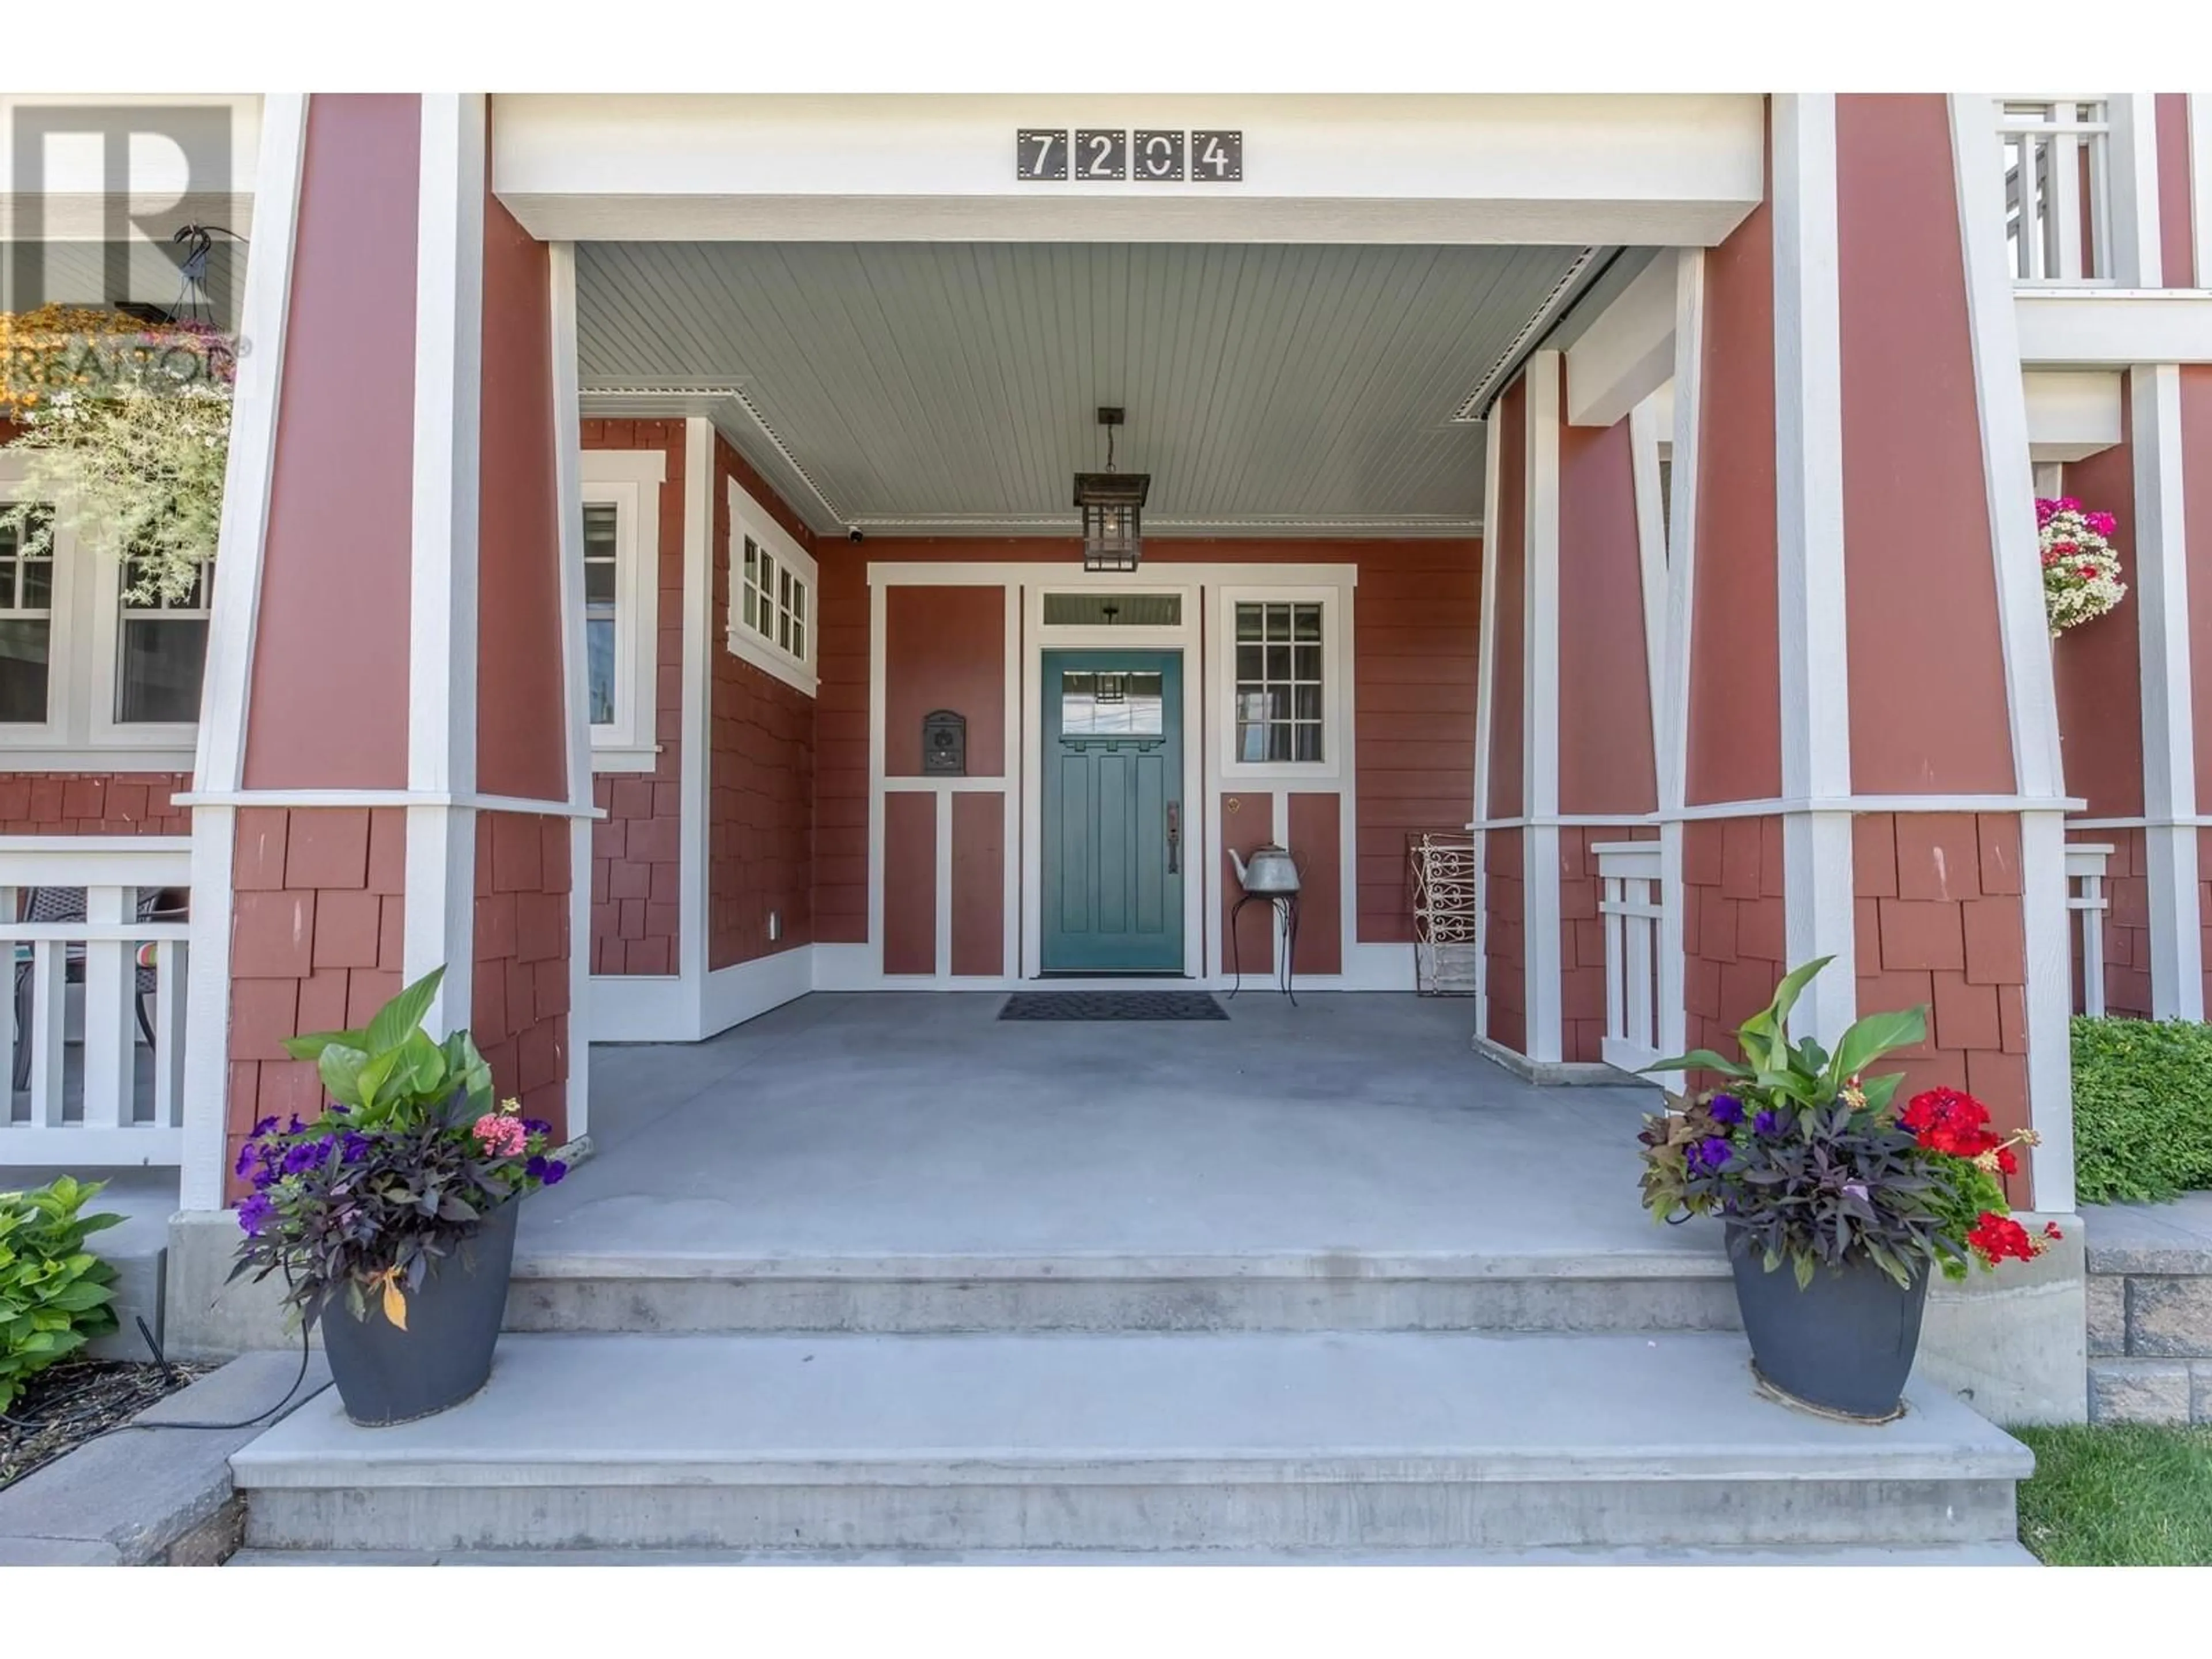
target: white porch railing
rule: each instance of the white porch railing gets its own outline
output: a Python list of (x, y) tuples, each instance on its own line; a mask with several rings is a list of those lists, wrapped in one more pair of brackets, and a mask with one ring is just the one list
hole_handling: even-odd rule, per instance
[(2069, 843), (2065, 847), (2065, 872), (2068, 885), (2067, 908), (2077, 919), (2081, 978), (2077, 998), (2082, 1013), (2100, 1018), (2106, 1012), (2104, 943), (2103, 926), (2109, 902), (2104, 887), (2107, 860), (2115, 849), (2113, 844)]
[(1606, 960), (1607, 1030), (1601, 1045), (1601, 1060), (1620, 1068), (1635, 1072), (1662, 1057), (1658, 1048), (1658, 931), (1663, 912), (1660, 843), (1655, 840), (1591, 844), (1601, 878), (1600, 911), (1603, 924)]
[[(179, 1163), (188, 927), (181, 918), (142, 915), (141, 896), (189, 885), (191, 854), (188, 837), (0, 837), (0, 939), (8, 941), (14, 967), (10, 1003), (0, 1023), (0, 1077), (10, 1090), (0, 1115), (0, 1166), (174, 1164)], [(26, 895), (32, 889), (82, 890), (82, 921), (27, 921)]]
[(2100, 99), (2004, 100), (1997, 124), (2003, 151), (2008, 242), (2014, 281), (2022, 285), (2079, 284), (2110, 281), (2109, 175), (2110, 125), (2107, 106)]

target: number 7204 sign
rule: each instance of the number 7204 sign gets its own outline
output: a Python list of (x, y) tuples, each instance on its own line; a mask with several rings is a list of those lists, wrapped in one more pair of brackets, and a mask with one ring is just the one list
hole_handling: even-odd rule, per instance
[(1022, 181), (1109, 181), (1227, 183), (1243, 179), (1243, 134), (1239, 130), (1018, 129), (1017, 135), (1017, 177)]

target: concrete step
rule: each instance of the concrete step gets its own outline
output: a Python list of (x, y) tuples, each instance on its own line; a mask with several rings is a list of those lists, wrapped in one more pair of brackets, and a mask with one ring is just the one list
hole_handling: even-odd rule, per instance
[(616, 1255), (531, 1250), (527, 1238), (516, 1262), (505, 1321), (508, 1330), (541, 1332), (851, 1332), (854, 1333), (1282, 1331), (1644, 1332), (1736, 1329), (1739, 1317), (1724, 1257), (1659, 1235), (1676, 1248), (1547, 1255), (1315, 1251), (1206, 1255), (1006, 1255), (793, 1257), (650, 1251)]
[(248, 1503), (247, 1545), (273, 1550), (641, 1549), (792, 1552), (1311, 1551), (1955, 1547), (2014, 1540), (2014, 1483), (2033, 1469), (2030, 1453), (1946, 1394), (1921, 1392), (1899, 1423), (1861, 1428), (1793, 1412), (1755, 1395), (1741, 1338), (1726, 1334), (1225, 1334), (1103, 1335), (507, 1336), (489, 1388), (459, 1408), (415, 1424), (368, 1431), (348, 1425), (331, 1395), (312, 1402), (232, 1459)]
[(236, 1552), (225, 1565), (247, 1567), (439, 1566), (650, 1566), (854, 1565), (1021, 1566), (1024, 1565), (1365, 1566), (1516, 1567), (1528, 1566), (1937, 1567), (2039, 1566), (2028, 1549), (2014, 1541), (1912, 1548), (1875, 1547), (1676, 1549), (1635, 1547), (1517, 1550), (1283, 1551), (1025, 1552), (823, 1552), (631, 1549), (624, 1550), (289, 1551), (250, 1548)]

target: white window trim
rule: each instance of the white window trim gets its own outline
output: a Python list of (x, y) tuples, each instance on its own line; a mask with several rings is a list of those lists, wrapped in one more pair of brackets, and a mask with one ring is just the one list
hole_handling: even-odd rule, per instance
[[(121, 562), (81, 539), (67, 503), (57, 503), (50, 630), (48, 718), (43, 725), (0, 724), (0, 771), (189, 772), (194, 769), (198, 722), (117, 724), (113, 719), (120, 629)], [(10, 504), (26, 496), (22, 458), (0, 453), (0, 503)]]
[(591, 726), (592, 772), (653, 771), (659, 752), (657, 720), (660, 489), (665, 483), (666, 459), (663, 449), (611, 450), (586, 448), (580, 452), (579, 471), (581, 504), (611, 503), (617, 507), (616, 665), (617, 719)]
[[(1221, 665), (1218, 716), (1221, 745), (1218, 774), (1224, 783), (1278, 780), (1291, 781), (1334, 780), (1344, 775), (1344, 753), (1349, 731), (1344, 716), (1348, 666), (1352, 589), (1345, 586), (1287, 586), (1253, 585), (1216, 587), (1208, 597), (1213, 609), (1216, 660)], [(1235, 618), (1238, 603), (1319, 603), (1322, 607), (1322, 760), (1316, 762), (1243, 762), (1235, 757), (1237, 675)]]
[[(729, 534), (722, 552), (727, 574), (728, 601), (724, 617), (724, 645), (731, 653), (811, 696), (817, 696), (821, 593), (817, 563), (733, 477), (727, 482)], [(743, 596), (742, 538), (747, 536), (805, 584), (807, 592), (804, 655), (791, 653), (743, 623), (741, 608)]]

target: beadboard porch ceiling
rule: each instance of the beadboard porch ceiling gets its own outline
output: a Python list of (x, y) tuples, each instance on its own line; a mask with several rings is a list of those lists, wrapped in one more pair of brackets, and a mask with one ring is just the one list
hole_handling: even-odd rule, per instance
[(1480, 530), (1484, 482), (1484, 428), (1467, 406), (1538, 318), (1603, 262), (1587, 249), (1542, 246), (690, 242), (580, 244), (577, 252), (580, 368), (586, 416), (706, 414), (819, 532), (1006, 534), (1072, 533), (1071, 474), (1105, 462), (1097, 405), (1126, 407), (1115, 464), (1153, 476), (1146, 526), (1152, 534), (1465, 535)]

